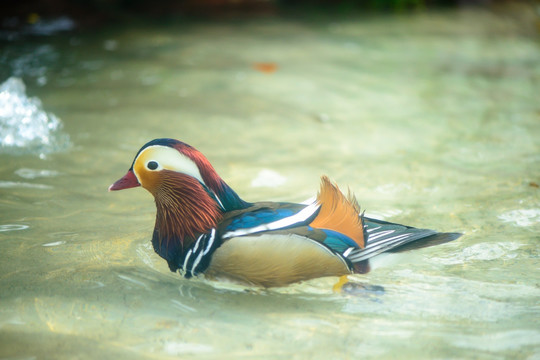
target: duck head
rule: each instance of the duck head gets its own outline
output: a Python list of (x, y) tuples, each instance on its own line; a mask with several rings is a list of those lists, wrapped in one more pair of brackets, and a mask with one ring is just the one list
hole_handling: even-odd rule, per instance
[(244, 208), (248, 206), (219, 176), (205, 156), (194, 148), (178, 140), (164, 138), (153, 140), (143, 145), (136, 155), (130, 168), (125, 175), (109, 187), (109, 191), (121, 190), (141, 186), (154, 196), (157, 210), (153, 241), (155, 251), (170, 262), (171, 257), (176, 258), (192, 242), (197, 234), (208, 232), (218, 223), (224, 212)]
[(209, 162), (204, 155), (192, 147), (178, 140), (163, 138), (165, 139), (155, 139), (143, 145), (136, 155), (131, 166), (126, 175), (117, 181), (109, 187), (109, 191), (120, 190), (140, 186), (142, 186), (153, 194), (158, 190), (161, 183), (160, 181), (167, 171), (172, 171), (192, 177), (197, 180), (202, 184), (206, 185), (201, 173), (204, 173), (209, 186), (217, 190), (220, 186), (221, 180)]

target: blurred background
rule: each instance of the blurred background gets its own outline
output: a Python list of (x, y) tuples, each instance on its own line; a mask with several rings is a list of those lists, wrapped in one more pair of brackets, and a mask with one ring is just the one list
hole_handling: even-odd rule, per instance
[(245, 18), (268, 16), (299, 16), (328, 14), (353, 16), (363, 14), (399, 14), (431, 10), (455, 9), (471, 7), (483, 8), (495, 11), (508, 11), (518, 7), (520, 11), (530, 12), (529, 16), (537, 15), (538, 2), (533, 0), (379, 0), (259, 0), (159, 0), (150, 2), (142, 0), (89, 0), (79, 1), (57, 0), (46, 1), (36, 0), (21, 1), (5, 0), (2, 6), (2, 28), (18, 28), (41, 21), (62, 17), (69, 17), (80, 27), (94, 26), (136, 18), (149, 18), (160, 20), (183, 17), (208, 18), (238, 17)]
[[(530, 1), (371, 0), (367, 1), (164, 0), (2, 1), (0, 15), (0, 359), (211, 359), (215, 358), (300, 359), (423, 359), (427, 358), (540, 359), (539, 301), (540, 297), (540, 81), (539, 2)], [(316, 194), (322, 173), (338, 183), (342, 190), (351, 189), (367, 215), (412, 226), (464, 233), (458, 241), (389, 258), (366, 275), (350, 276), (351, 281), (384, 287), (384, 291), (332, 292), (336, 278), (317, 279), (280, 289), (262, 290), (196, 279), (186, 280), (171, 272), (150, 246), (155, 210), (152, 197), (141, 188), (109, 193), (106, 188), (125, 173), (141, 145), (157, 137), (173, 137), (189, 143), (205, 154), (225, 181), (246, 200), (302, 201)]]

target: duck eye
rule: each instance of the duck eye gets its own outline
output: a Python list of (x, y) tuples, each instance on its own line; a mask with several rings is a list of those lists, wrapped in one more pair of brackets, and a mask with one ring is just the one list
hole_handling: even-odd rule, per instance
[(149, 161), (147, 164), (147, 168), (150, 170), (156, 170), (158, 167), (159, 166), (157, 162), (155, 161)]

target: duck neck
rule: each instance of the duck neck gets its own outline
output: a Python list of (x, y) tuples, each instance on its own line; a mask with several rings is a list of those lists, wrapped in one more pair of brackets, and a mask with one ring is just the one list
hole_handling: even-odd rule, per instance
[(193, 242), (197, 234), (204, 233), (215, 227), (222, 217), (222, 211), (220, 206), (196, 179), (189, 176), (172, 172), (168, 173), (164, 171), (164, 175), (160, 184), (153, 193), (157, 209), (155, 227), (152, 241), (155, 251), (162, 257), (167, 260), (172, 271), (176, 270), (177, 261), (183, 257), (183, 253)]
[(220, 184), (217, 188), (214, 193), (219, 200), (220, 204), (224, 211), (230, 211), (244, 209), (253, 205), (252, 204), (241, 199), (239, 195), (229, 186), (222, 180)]

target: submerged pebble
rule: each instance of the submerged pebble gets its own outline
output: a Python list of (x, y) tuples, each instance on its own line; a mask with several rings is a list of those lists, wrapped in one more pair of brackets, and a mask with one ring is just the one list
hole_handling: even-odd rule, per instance
[(512, 210), (504, 213), (498, 216), (499, 219), (505, 222), (510, 222), (517, 226), (524, 227), (533, 225), (540, 222), (540, 209), (519, 209), (515, 210)]

